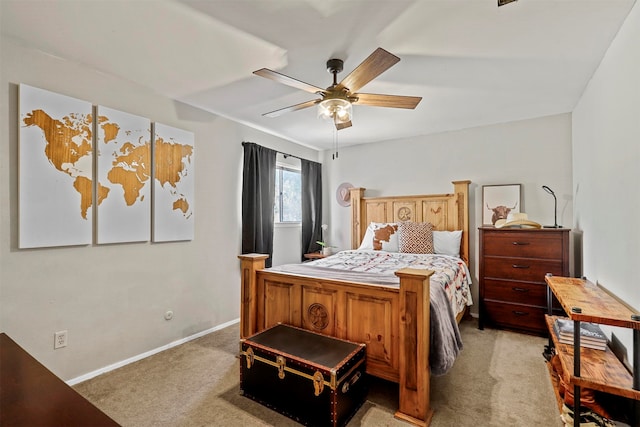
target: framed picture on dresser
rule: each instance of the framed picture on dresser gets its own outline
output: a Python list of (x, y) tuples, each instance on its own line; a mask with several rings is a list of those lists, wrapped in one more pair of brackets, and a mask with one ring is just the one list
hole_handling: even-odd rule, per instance
[(508, 214), (520, 212), (521, 204), (521, 184), (505, 184), (503, 185), (483, 185), (482, 190), (482, 211), (483, 225), (494, 225), (497, 220), (502, 219), (506, 219)]

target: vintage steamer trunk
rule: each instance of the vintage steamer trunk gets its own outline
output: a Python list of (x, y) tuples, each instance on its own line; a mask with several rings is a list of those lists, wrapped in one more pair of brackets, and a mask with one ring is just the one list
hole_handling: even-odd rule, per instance
[(365, 371), (366, 346), (312, 332), (288, 325), (280, 324), (240, 341), (240, 393), (303, 424), (311, 426), (344, 426), (364, 402), (367, 391)]

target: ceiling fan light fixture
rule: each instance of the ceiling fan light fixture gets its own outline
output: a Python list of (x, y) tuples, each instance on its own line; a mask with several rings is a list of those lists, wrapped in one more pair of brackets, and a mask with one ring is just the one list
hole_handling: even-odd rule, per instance
[(352, 105), (348, 100), (340, 98), (329, 98), (322, 101), (318, 104), (318, 117), (332, 122), (338, 124), (346, 123), (351, 121), (352, 113)]

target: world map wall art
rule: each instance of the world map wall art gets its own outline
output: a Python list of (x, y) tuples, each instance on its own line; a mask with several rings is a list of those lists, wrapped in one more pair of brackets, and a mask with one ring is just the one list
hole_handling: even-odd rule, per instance
[(151, 123), (149, 119), (101, 106), (97, 106), (97, 175), (98, 179), (96, 195), (97, 199), (97, 229), (96, 236), (98, 244), (109, 243), (144, 241), (151, 240)]
[[(158, 124), (152, 145), (152, 124), (149, 119), (97, 105), (95, 117), (92, 103), (26, 85), (19, 84), (19, 248), (33, 248), (92, 244), (94, 224), (97, 244), (150, 241), (162, 242), (193, 239), (194, 189), (193, 175), (194, 135), (190, 132)], [(94, 171), (94, 152), (96, 159)]]
[(92, 123), (92, 103), (21, 84), (19, 88), (20, 95), (19, 170), (19, 246), (23, 248), (91, 244), (92, 238), (93, 152)]
[(194, 164), (193, 160), (194, 144), (194, 133), (157, 123), (155, 123), (155, 138), (153, 151), (154, 161), (153, 241), (158, 242), (184, 240), (192, 240), (194, 235)]

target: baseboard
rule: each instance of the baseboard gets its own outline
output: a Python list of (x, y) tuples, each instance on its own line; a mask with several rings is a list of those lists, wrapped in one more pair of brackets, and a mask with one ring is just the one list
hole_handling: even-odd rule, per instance
[(97, 376), (108, 372), (153, 355), (177, 346), (219, 330), (223, 329), (239, 322), (239, 318), (233, 320), (195, 334), (185, 338), (172, 342), (168, 344), (124, 360), (99, 369), (66, 381), (69, 386), (72, 386), (88, 380)]

